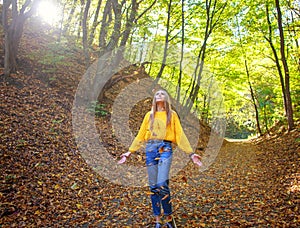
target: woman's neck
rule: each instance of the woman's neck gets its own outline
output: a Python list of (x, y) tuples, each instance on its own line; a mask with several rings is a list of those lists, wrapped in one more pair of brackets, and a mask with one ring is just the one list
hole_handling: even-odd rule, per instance
[(158, 105), (157, 107), (157, 111), (165, 111), (165, 107), (161, 105)]

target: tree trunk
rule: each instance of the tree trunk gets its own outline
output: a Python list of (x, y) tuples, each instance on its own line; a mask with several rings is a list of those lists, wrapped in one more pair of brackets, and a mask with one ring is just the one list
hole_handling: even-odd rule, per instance
[(15, 30), (19, 28), (22, 29), (23, 25), (16, 21), (14, 21), (5, 33), (5, 48), (4, 67), (4, 72), (5, 76), (9, 76), (11, 73), (15, 73), (17, 70), (17, 61), (18, 48), (22, 32), (21, 30)]
[(155, 80), (155, 83), (159, 83), (158, 82), (162, 75), (165, 67), (166, 65), (167, 54), (169, 43), (169, 36), (170, 26), (171, 14), (172, 0), (169, 0), (168, 7), (168, 13), (166, 29), (165, 42), (164, 49), (163, 58), (160, 69)]
[[(109, 52), (114, 49), (118, 47), (119, 47), (119, 40), (121, 36), (122, 14), (122, 6), (124, 5), (119, 4), (117, 0), (109, 0), (111, 1), (107, 1), (104, 9), (102, 22), (100, 31), (99, 40), (99, 46), (100, 50), (99, 55), (101, 56), (105, 53)], [(107, 29), (112, 21), (114, 23), (113, 27), (113, 31), (109, 38)]]
[(198, 95), (199, 90), (200, 88), (200, 84), (202, 76), (203, 69), (205, 56), (207, 41), (212, 31), (211, 24), (211, 22), (214, 16), (214, 12), (210, 16), (211, 6), (210, 4), (206, 4), (206, 8), (207, 16), (206, 21), (205, 34), (203, 43), (200, 48), (197, 58), (197, 63), (194, 72), (194, 78), (192, 83), (191, 90), (189, 97), (191, 99), (187, 99), (185, 106), (188, 110), (191, 110), (194, 103)]
[(246, 61), (244, 61), (247, 78), (250, 91), (252, 103), (254, 107), (257, 131), (261, 137), (262, 133), (262, 132), (259, 119), (259, 113), (256, 100), (257, 100), (255, 96), (254, 92), (250, 79), (250, 73), (248, 68), (247, 57), (247, 52), (244, 50), (241, 33), (240, 30), (239, 19), (237, 18), (236, 22), (238, 25), (238, 32), (240, 40), (240, 44), (242, 49), (245, 60)]
[(266, 105), (264, 105), (263, 109), (264, 115), (265, 129), (268, 135), (269, 133), (270, 135), (270, 132), (268, 126), (268, 117), (266, 111)]
[[(25, 22), (34, 12), (36, 8), (36, 3), (40, 0), (33, 1), (27, 0), (18, 12), (17, 0), (3, 0), (3, 12), (2, 20), (4, 31), (5, 54), (4, 59), (4, 76), (8, 78), (11, 73), (15, 73), (17, 70), (17, 60), (18, 50), (23, 31), (24, 26)], [(12, 6), (12, 18), (13, 19), (9, 20), (8, 15), (8, 11), (11, 4)], [(29, 10), (28, 7), (31, 3), (31, 7)], [(9, 25), (9, 21), (11, 21), (10, 23)]]
[(185, 4), (184, 0), (181, 0), (181, 35), (181, 48), (180, 63), (179, 67), (180, 67), (179, 75), (177, 83), (176, 92), (176, 99), (179, 104), (180, 100), (180, 96), (181, 84), (183, 71), (183, 67), (184, 51), (184, 42), (185, 32), (184, 34), (185, 28), (185, 19), (184, 8)]
[(87, 0), (86, 5), (84, 11), (84, 13), (82, 23), (83, 38), (82, 39), (84, 52), (85, 58), (85, 62), (87, 68), (90, 64), (89, 48), (88, 39), (88, 22), (87, 24), (88, 18), (88, 14), (91, 2), (91, 0)]
[(110, 0), (112, 3), (112, 7), (114, 14), (114, 25), (112, 34), (106, 48), (107, 51), (110, 51), (118, 47), (120, 45), (118, 45), (120, 37), (122, 24), (122, 5), (118, 3), (118, 0)]
[[(294, 16), (294, 12), (292, 10), (290, 13), (291, 23), (288, 23), (287, 26), (288, 26), (288, 30), (290, 37), (293, 37), (296, 47), (296, 51), (295, 49), (294, 52), (297, 53), (297, 50), (299, 50), (300, 46), (299, 44), (300, 42), (297, 37), (298, 31), (296, 24), (297, 24), (297, 21)], [(296, 65), (298, 66), (298, 72), (300, 72), (300, 54), (298, 51), (298, 54), (295, 54), (294, 60)]]
[(82, 37), (81, 39), (82, 28), (83, 16), (85, 7), (84, 0), (80, 0), (81, 4), (80, 2), (81, 5), (80, 6), (79, 21), (78, 19), (79, 23), (78, 23), (79, 25), (77, 31), (77, 41), (80, 42), (81, 42)]
[(252, 102), (255, 110), (255, 116), (256, 120), (257, 130), (261, 137), (262, 134), (262, 131), (260, 126), (259, 115), (258, 108), (256, 102), (255, 96), (254, 93), (250, 79), (250, 76), (247, 63), (247, 60), (245, 60), (245, 64), (246, 72), (248, 80), (248, 82), (250, 90)]
[(130, 33), (132, 30), (134, 23), (136, 19), (137, 9), (138, 11), (138, 5), (136, 0), (132, 0), (131, 3), (131, 10), (128, 19), (127, 19), (125, 27), (125, 31), (123, 33), (120, 45), (121, 47), (126, 45), (127, 41), (129, 38)]
[(73, 1), (72, 7), (68, 16), (67, 22), (64, 27), (62, 33), (64, 35), (66, 35), (69, 29), (72, 19), (74, 16), (75, 11), (76, 7), (76, 4), (78, 0), (74, 0), (74, 3)]
[(102, 18), (100, 31), (99, 36), (99, 46), (100, 50), (99, 55), (100, 56), (104, 53), (106, 52), (105, 48), (107, 44), (106, 38), (107, 40), (107, 35), (108, 31), (107, 30), (110, 23), (112, 19), (111, 18), (111, 11), (112, 5), (110, 1), (107, 1), (103, 11), (103, 15)]
[(285, 90), (285, 84), (283, 74), (281, 69), (279, 57), (273, 43), (272, 34), (273, 33), (272, 28), (272, 24), (271, 24), (269, 8), (268, 4), (266, 4), (266, 12), (268, 27), (269, 33), (267, 38), (265, 35), (265, 38), (268, 42), (272, 50), (275, 60), (276, 67), (279, 75), (283, 97), (283, 101), (284, 107), (286, 113), (287, 105)]
[(282, 15), (280, 7), (279, 0), (275, 0), (277, 11), (278, 16), (277, 17), (278, 25), (280, 36), (280, 46), (281, 60), (283, 65), (285, 78), (285, 86), (286, 106), (286, 111), (288, 126), (288, 130), (290, 131), (295, 128), (294, 127), (293, 113), (291, 97), (290, 93), (289, 70), (285, 53), (284, 32), (283, 33), (282, 19)]
[(97, 27), (99, 23), (98, 20), (100, 9), (102, 2), (102, 0), (98, 0), (98, 2), (96, 10), (94, 17), (94, 18), (90, 34), (89, 39), (89, 46), (92, 46), (95, 35), (95, 32)]
[(206, 53), (206, 48), (207, 42), (210, 36), (214, 29), (218, 24), (221, 16), (227, 4), (227, 2), (226, 2), (219, 7), (221, 8), (217, 8), (217, 0), (212, 1), (210, 0), (206, 0), (206, 25), (204, 39), (203, 44), (201, 45), (197, 59), (197, 63), (194, 72), (194, 78), (191, 91), (189, 97), (191, 99), (187, 99), (185, 106), (188, 110), (191, 110), (193, 105), (196, 100), (198, 96), (198, 93), (200, 89), (200, 84), (202, 77), (203, 70), (205, 57)]

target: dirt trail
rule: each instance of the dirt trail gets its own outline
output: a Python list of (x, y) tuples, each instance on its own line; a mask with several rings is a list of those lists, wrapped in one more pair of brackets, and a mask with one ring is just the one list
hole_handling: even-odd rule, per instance
[[(291, 202), (286, 201), (286, 196), (284, 192), (276, 193), (276, 180), (271, 178), (268, 173), (277, 168), (260, 162), (263, 155), (261, 149), (252, 142), (248, 141), (240, 141), (238, 142), (228, 142), (224, 143), (216, 160), (207, 171), (201, 172), (191, 164), (187, 168), (183, 173), (178, 175), (171, 183), (174, 195), (173, 199), (175, 211), (174, 215), (177, 221), (178, 227), (253, 227), (282, 226), (297, 227), (299, 224), (299, 215), (297, 215), (297, 206), (293, 208)], [(288, 213), (284, 209), (285, 205), (290, 203)]]
[[(206, 171), (202, 172), (191, 163), (181, 172), (171, 180), (171, 186), (173, 197), (174, 216), (177, 222), (177, 227), (299, 227), (299, 222), (298, 207), (293, 203), (285, 198), (288, 196), (277, 187), (283, 183), (277, 183), (275, 178), (270, 178), (270, 173), (277, 168), (261, 162), (264, 155), (260, 147), (249, 141), (240, 141), (238, 142), (225, 142), (221, 149), (215, 162)], [(111, 225), (121, 227), (153, 227), (149, 198), (146, 194), (147, 190), (135, 189), (127, 189), (126, 198), (129, 200), (124, 202), (122, 198), (118, 200), (123, 206), (118, 208), (120, 214), (128, 216), (120, 216), (113, 221)], [(103, 220), (100, 225), (106, 224), (109, 221)], [(129, 210), (135, 204), (135, 210)]]
[[(190, 168), (191, 173), (189, 186), (185, 186), (187, 195), (182, 197), (182, 202), (188, 202), (182, 205), (184, 209), (180, 210), (185, 214), (194, 214), (193, 218), (188, 218), (180, 222), (190, 227), (209, 226), (207, 227), (215, 226), (219, 227), (230, 226), (248, 226), (257, 225), (265, 223), (264, 216), (261, 207), (265, 205), (264, 198), (265, 192), (263, 169), (257, 161), (257, 158), (261, 153), (256, 146), (249, 142), (226, 142), (220, 151), (215, 163), (211, 165), (209, 169), (201, 173), (195, 168)], [(178, 220), (181, 221), (181, 216), (178, 212)]]
[[(281, 169), (279, 164), (273, 161), (260, 147), (249, 141), (241, 141), (237, 142), (228, 142), (224, 143), (214, 164), (206, 171), (198, 175), (195, 169), (191, 169), (192, 173), (191, 182), (190, 186), (186, 186), (186, 195), (181, 198), (182, 207), (177, 215), (180, 224), (190, 227), (252, 227), (281, 226), (299, 227), (300, 223), (297, 202), (299, 203), (299, 192), (292, 196), (279, 178), (273, 177), (277, 169)], [(193, 214), (193, 218), (186, 215), (187, 219), (182, 219), (182, 214)]]

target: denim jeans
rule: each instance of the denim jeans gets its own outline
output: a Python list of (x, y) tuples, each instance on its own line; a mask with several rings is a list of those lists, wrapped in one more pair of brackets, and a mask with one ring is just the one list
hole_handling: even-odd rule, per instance
[(161, 205), (166, 216), (172, 214), (172, 206), (170, 201), (171, 197), (170, 198), (169, 179), (169, 173), (171, 165), (172, 159), (172, 146), (170, 142), (165, 142), (161, 140), (148, 140), (146, 147), (146, 163), (148, 174), (148, 178), (150, 189), (152, 193), (151, 198), (153, 213), (156, 217), (157, 216), (161, 215)]

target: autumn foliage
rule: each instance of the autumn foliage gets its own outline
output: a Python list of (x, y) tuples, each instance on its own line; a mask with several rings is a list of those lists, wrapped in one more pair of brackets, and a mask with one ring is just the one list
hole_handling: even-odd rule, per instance
[[(151, 227), (153, 222), (148, 188), (126, 187), (114, 184), (97, 174), (85, 161), (78, 150), (72, 131), (72, 117), (71, 113), (74, 96), (78, 83), (84, 71), (84, 66), (81, 52), (75, 48), (63, 64), (55, 64), (55, 70), (49, 71), (49, 64), (36, 61), (44, 56), (28, 57), (29, 50), (39, 47), (47, 50), (47, 37), (37, 34), (33, 36), (26, 33), (21, 58), (19, 73), (12, 75), (9, 81), (1, 81), (0, 86), (0, 174), (0, 227)], [(300, 227), (299, 207), (300, 203), (300, 131), (299, 126), (290, 133), (281, 132), (250, 141), (224, 142), (218, 157), (209, 169), (202, 172), (190, 163), (171, 180), (172, 200), (174, 207), (174, 214), (178, 227)], [(119, 144), (117, 140), (112, 140), (110, 132), (109, 113), (109, 92), (104, 101), (107, 115), (98, 117), (98, 126), (102, 139), (111, 150), (116, 159), (126, 149)], [(204, 130), (200, 144), (205, 146), (209, 133)], [(140, 122), (143, 114), (134, 116), (136, 123)], [(143, 158), (141, 153), (135, 157), (137, 163)], [(120, 89), (127, 82), (119, 81)]]

